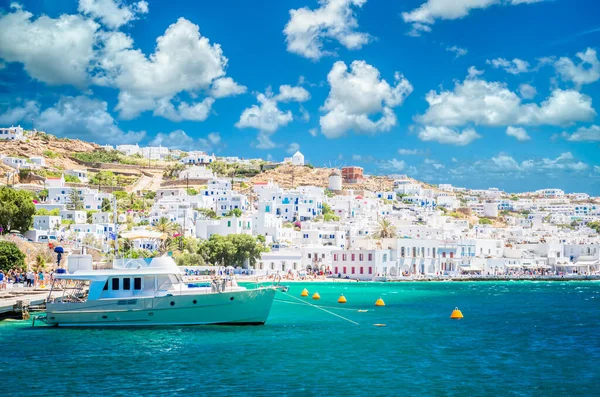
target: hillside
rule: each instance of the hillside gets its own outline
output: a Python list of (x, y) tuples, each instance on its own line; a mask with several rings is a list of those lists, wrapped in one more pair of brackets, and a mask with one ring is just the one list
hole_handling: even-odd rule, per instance
[[(286, 164), (273, 169), (265, 171), (250, 179), (252, 185), (257, 182), (267, 182), (272, 179), (273, 182), (284, 188), (288, 188), (302, 186), (315, 186), (327, 188), (329, 183), (329, 176), (334, 169), (328, 168), (312, 168), (305, 166), (294, 166), (290, 164)], [(343, 184), (344, 189), (376, 191), (386, 191), (393, 190), (393, 180), (387, 177), (368, 177), (360, 183), (354, 184)]]
[(38, 133), (23, 141), (6, 141), (0, 143), (0, 153), (9, 156), (29, 157), (36, 156), (41, 156), (45, 158), (46, 166), (66, 170), (71, 169), (82, 168), (68, 157), (74, 153), (92, 152), (100, 147), (96, 144), (74, 139), (60, 138), (48, 134)]

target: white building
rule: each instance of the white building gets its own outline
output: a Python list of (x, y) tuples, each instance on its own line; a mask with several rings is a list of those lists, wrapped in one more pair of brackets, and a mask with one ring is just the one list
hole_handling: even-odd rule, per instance
[(302, 153), (298, 151), (292, 156), (292, 165), (297, 166), (303, 166), (304, 164), (304, 157)]
[(40, 230), (44, 230), (48, 231), (60, 229), (61, 221), (61, 216), (35, 215), (33, 218), (33, 229)]
[(187, 155), (181, 158), (180, 161), (185, 164), (196, 164), (200, 165), (205, 164), (209, 164), (216, 160), (214, 154), (210, 155), (205, 152), (201, 151), (189, 151)]
[(184, 170), (179, 173), (179, 180), (192, 179), (213, 179), (215, 176), (213, 172), (209, 169), (203, 166), (192, 166)]
[(0, 140), (24, 140), (25, 138), (25, 134), (23, 129), (19, 126), (16, 127), (13, 126), (6, 128), (0, 128)]
[(207, 239), (216, 234), (224, 236), (232, 234), (252, 234), (252, 222), (250, 218), (223, 217), (219, 219), (200, 219), (196, 220), (195, 228), (196, 238)]
[(149, 146), (147, 147), (143, 147), (141, 150), (141, 154), (144, 158), (152, 160), (162, 160), (169, 156), (169, 149), (166, 147), (158, 146), (160, 147), (153, 147)]
[(89, 181), (88, 174), (87, 170), (77, 169), (72, 169), (74, 170), (69, 170), (65, 171), (65, 174), (70, 175), (76, 177), (80, 180), (81, 183), (86, 183)]
[(395, 261), (392, 260), (392, 250), (345, 250), (341, 251), (337, 251), (333, 253), (332, 268), (333, 275), (338, 275), (343, 278), (348, 277), (352, 279), (370, 280), (377, 275), (385, 274), (389, 274), (389, 269), (395, 268)]
[(134, 145), (128, 144), (125, 145), (118, 145), (116, 146), (116, 150), (128, 156), (136, 155), (137, 154), (141, 154), (141, 150), (138, 144)]

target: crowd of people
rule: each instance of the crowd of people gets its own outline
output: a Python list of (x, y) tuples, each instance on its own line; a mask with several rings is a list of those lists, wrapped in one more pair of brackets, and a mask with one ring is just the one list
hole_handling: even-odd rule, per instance
[(34, 288), (44, 287), (47, 285), (48, 281), (52, 279), (53, 273), (45, 272), (41, 270), (37, 271), (32, 270), (26, 271), (14, 268), (6, 272), (0, 270), (0, 290), (6, 290), (9, 285), (17, 285), (25, 287)]

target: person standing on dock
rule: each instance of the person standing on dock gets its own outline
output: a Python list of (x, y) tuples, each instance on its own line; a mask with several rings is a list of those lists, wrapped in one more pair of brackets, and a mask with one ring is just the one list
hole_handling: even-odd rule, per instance
[(1, 269), (0, 271), (0, 291), (5, 290), (6, 288), (7, 277)]

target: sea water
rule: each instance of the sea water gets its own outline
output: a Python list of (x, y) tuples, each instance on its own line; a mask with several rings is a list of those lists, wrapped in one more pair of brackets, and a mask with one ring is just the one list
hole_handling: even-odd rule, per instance
[[(600, 396), (600, 282), (412, 282), (406, 283), (290, 283), (289, 296), (279, 292), (267, 324), (253, 327), (214, 326), (104, 329), (32, 328), (30, 322), (0, 322), (0, 385), (4, 396), (52, 396), (59, 395), (106, 396), (129, 395), (160, 396), (183, 395), (230, 396), (353, 396), (444, 395), (467, 396)], [(359, 324), (354, 324), (296, 300), (305, 287), (311, 294), (301, 301), (318, 305)], [(450, 314), (456, 306), (465, 314), (462, 320), (450, 320)], [(374, 303), (380, 297), (385, 301), (386, 307), (375, 307)], [(336, 302), (342, 293), (349, 303), (341, 305)], [(310, 298), (317, 291), (322, 298), (316, 302)]]

